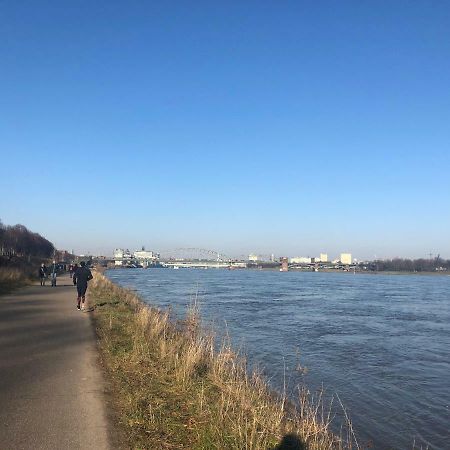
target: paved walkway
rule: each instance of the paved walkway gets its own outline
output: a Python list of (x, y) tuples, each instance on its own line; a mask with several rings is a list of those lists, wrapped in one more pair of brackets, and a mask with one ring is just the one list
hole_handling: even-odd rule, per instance
[(95, 337), (89, 314), (76, 310), (76, 290), (69, 280), (69, 276), (58, 278), (58, 286), (54, 288), (47, 286), (31, 286), (0, 297), (0, 449), (109, 449), (108, 427), (103, 396), (104, 388), (101, 371), (98, 364)]

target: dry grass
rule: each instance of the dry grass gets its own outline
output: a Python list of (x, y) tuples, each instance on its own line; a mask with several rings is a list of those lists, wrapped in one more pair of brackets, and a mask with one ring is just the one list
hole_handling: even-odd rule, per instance
[(19, 268), (4, 267), (0, 267), (0, 294), (9, 292), (15, 288), (28, 284), (30, 281), (28, 274), (24, 271)]
[[(217, 348), (212, 333), (203, 331), (195, 306), (183, 321), (171, 322), (169, 312), (146, 306), (131, 292), (114, 285), (102, 275), (97, 273), (90, 286), (91, 300), (96, 308), (95, 317), (104, 364), (112, 382), (119, 420), (126, 435), (126, 446), (130, 448), (169, 449), (231, 449), (260, 450), (290, 448), (318, 450), (359, 448), (354, 437), (350, 421), (341, 437), (330, 432), (331, 416), (321, 397), (313, 398), (306, 389), (299, 389), (298, 401), (288, 403), (283, 395), (274, 394), (260, 374), (248, 372), (245, 358), (235, 352), (226, 340)], [(290, 447), (280, 445), (284, 438), (284, 445), (295, 445)]]

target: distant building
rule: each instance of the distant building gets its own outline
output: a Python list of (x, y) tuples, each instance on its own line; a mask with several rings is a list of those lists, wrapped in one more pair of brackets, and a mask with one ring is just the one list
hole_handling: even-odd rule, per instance
[(323, 263), (328, 262), (328, 255), (324, 253), (320, 253), (320, 257), (319, 261)]
[(343, 264), (348, 265), (352, 264), (352, 257), (351, 253), (341, 253), (340, 258), (340, 262)]
[(73, 260), (74, 259), (74, 255), (70, 253), (66, 250), (56, 250), (54, 254), (54, 257), (57, 261), (62, 262), (69, 262)]
[(127, 249), (125, 250), (118, 248), (114, 250), (113, 254), (113, 258), (116, 266), (120, 266), (125, 265), (132, 262), (132, 255), (130, 251)]
[(249, 254), (248, 259), (248, 261), (255, 262), (259, 260), (258, 255), (253, 254)]
[(159, 254), (152, 251), (146, 251), (143, 246), (142, 249), (131, 252), (127, 249), (126, 250), (118, 248), (114, 250), (113, 255), (114, 262), (115, 266), (126, 266), (130, 264), (134, 264), (139, 265), (146, 267), (150, 265), (158, 260), (160, 256)]
[(308, 264), (312, 262), (312, 258), (308, 257), (292, 257), (294, 258), (290, 258), (290, 263), (295, 264)]
[(123, 253), (124, 253), (123, 249), (115, 249), (113, 252), (113, 257), (114, 259), (119, 258), (123, 258)]
[(143, 247), (142, 250), (135, 251), (133, 254), (134, 259), (136, 263), (143, 266), (144, 267), (146, 267), (153, 263), (159, 259), (159, 254), (156, 253), (152, 251), (146, 251)]
[(144, 250), (134, 251), (133, 255), (135, 259), (153, 259), (154, 257), (154, 252)]

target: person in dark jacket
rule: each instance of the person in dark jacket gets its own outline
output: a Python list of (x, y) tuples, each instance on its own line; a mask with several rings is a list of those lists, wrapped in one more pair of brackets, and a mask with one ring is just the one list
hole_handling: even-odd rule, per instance
[[(73, 281), (77, 288), (77, 310), (83, 309), (84, 311), (85, 305), (84, 307), (86, 291), (88, 286), (88, 281), (93, 278), (91, 271), (85, 266), (85, 262), (83, 260), (80, 264), (80, 267), (77, 268), (73, 276)], [(80, 303), (82, 307), (80, 309)]]
[(47, 277), (47, 268), (44, 263), (42, 263), (39, 269), (39, 274), (40, 282), (41, 286), (45, 286), (45, 282)]
[(50, 267), (51, 285), (52, 287), (56, 287), (57, 278), (58, 272), (59, 267), (55, 260), (53, 260), (53, 262), (51, 266)]

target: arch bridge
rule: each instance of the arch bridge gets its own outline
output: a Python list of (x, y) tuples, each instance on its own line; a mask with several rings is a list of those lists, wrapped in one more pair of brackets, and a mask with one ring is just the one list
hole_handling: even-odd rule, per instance
[(199, 248), (189, 247), (191, 248), (184, 247), (180, 248), (176, 248), (172, 250), (166, 250), (160, 252), (161, 260), (166, 261), (206, 261), (227, 262), (232, 261), (230, 257), (218, 251), (214, 250)]

